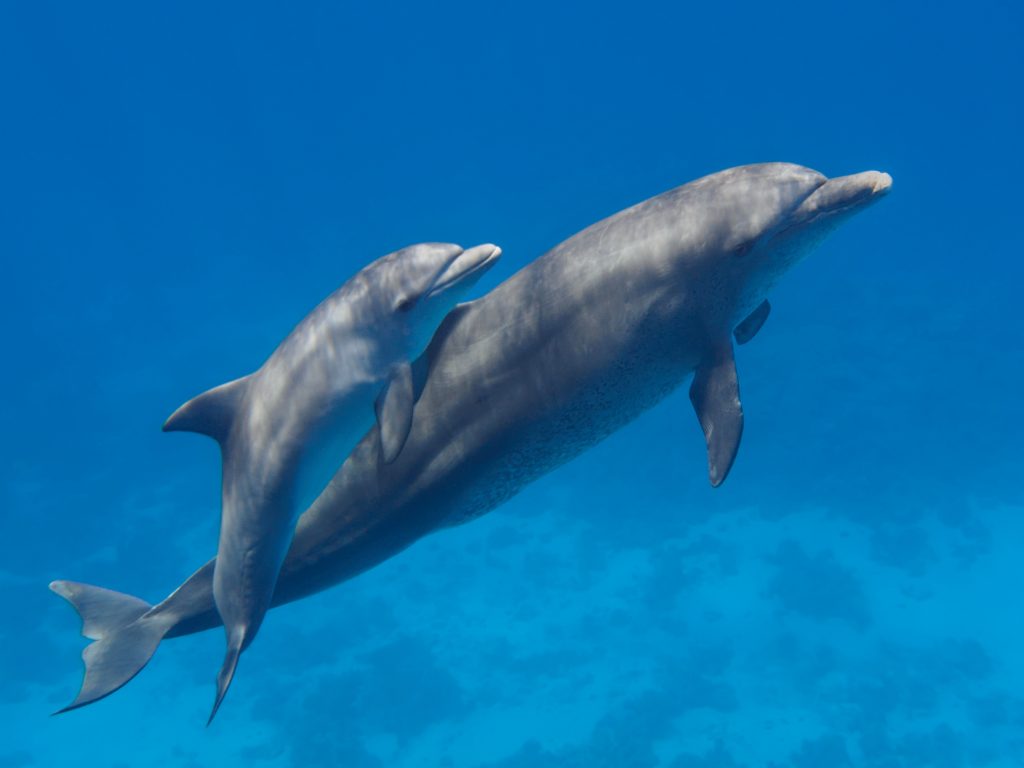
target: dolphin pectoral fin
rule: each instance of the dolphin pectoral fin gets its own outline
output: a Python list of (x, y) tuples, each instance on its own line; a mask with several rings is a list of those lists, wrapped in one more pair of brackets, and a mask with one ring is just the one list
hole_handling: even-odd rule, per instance
[(388, 384), (378, 397), (375, 404), (377, 418), (380, 430), (380, 440), (383, 457), (386, 463), (392, 462), (402, 450), (411, 428), (414, 404), (413, 372), (410, 364), (406, 362), (396, 367)]
[(760, 330), (769, 315), (771, 308), (769, 302), (765, 300), (746, 318), (735, 328), (734, 333), (735, 338), (738, 344), (743, 345), (753, 339)]
[(247, 389), (251, 375), (224, 384), (209, 390), (188, 401), (174, 412), (163, 425), (163, 431), (189, 431), (207, 435), (222, 443), (230, 431), (232, 422)]
[(731, 343), (725, 339), (697, 369), (690, 390), (690, 398), (706, 438), (710, 481), (713, 487), (719, 486), (728, 474), (737, 453), (743, 428), (743, 416), (734, 357)]

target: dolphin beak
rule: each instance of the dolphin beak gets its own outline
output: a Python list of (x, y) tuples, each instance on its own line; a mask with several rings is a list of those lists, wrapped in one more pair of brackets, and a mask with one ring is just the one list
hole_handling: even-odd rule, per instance
[(793, 218), (804, 224), (820, 218), (846, 213), (852, 213), (869, 205), (888, 193), (892, 185), (892, 179), (889, 174), (876, 171), (867, 171), (861, 173), (828, 179), (801, 203), (793, 214)]
[(496, 263), (501, 254), (501, 250), (498, 246), (491, 244), (483, 244), (465, 250), (446, 266), (438, 275), (425, 295), (429, 299), (446, 292), (457, 285), (468, 288), (492, 266)]

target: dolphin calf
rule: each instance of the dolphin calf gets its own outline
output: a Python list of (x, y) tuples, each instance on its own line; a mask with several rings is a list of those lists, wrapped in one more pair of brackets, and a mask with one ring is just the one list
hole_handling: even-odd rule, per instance
[(385, 463), (393, 460), (404, 446), (412, 420), (414, 401), (411, 361), (420, 355), (443, 318), (499, 257), (500, 249), (490, 243), (465, 250), (455, 244), (429, 243), (414, 245), (382, 257), (358, 272), (303, 319), (256, 372), (205, 392), (179, 408), (165, 423), (164, 431), (194, 431), (217, 439), (222, 451), (222, 517), (213, 588), (216, 604), (227, 633), (227, 652), (218, 680), (211, 721), (229, 687), (241, 652), (252, 642), (265, 615), (298, 515), (316, 498), (376, 418), (379, 426), (381, 458)]
[[(892, 185), (889, 175), (872, 171), (831, 179), (800, 165), (773, 163), (735, 168), (704, 177), (605, 219), (562, 243), (481, 298), (453, 309), (413, 367), (417, 404), (406, 446), (391, 464), (381, 459), (382, 430), (373, 426), (299, 522), (271, 601), (275, 606), (319, 592), (371, 568), (431, 532), (465, 522), (494, 509), (537, 478), (573, 458), (662, 400), (693, 376), (689, 394), (707, 445), (709, 479), (715, 486), (725, 479), (736, 455), (744, 423), (732, 345), (753, 339), (768, 315), (767, 294), (775, 282), (837, 226), (884, 195)], [(162, 639), (214, 628), (220, 623), (213, 596), (214, 561), (210, 561), (160, 604), (152, 606), (137, 598), (77, 582), (54, 581), (50, 588), (70, 601), (82, 617), (84, 635), (94, 640), (84, 651), (85, 678), (71, 709), (98, 700), (124, 685), (144, 666)]]

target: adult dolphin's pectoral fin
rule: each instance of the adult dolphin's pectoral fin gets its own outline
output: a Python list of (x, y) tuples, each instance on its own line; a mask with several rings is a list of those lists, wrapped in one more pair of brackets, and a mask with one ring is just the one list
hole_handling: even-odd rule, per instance
[(708, 357), (698, 366), (690, 390), (690, 397), (704, 433), (707, 445), (710, 483), (716, 487), (724, 481), (736, 456), (743, 428), (743, 416), (739, 393), (738, 380), (731, 342), (726, 338), (716, 346)]
[(386, 463), (392, 462), (402, 450), (411, 428), (414, 405), (413, 371), (410, 364), (406, 362), (395, 367), (388, 384), (376, 400), (376, 414), (380, 429), (380, 439), (383, 458)]
[(735, 338), (738, 344), (743, 345), (753, 339), (760, 330), (769, 315), (771, 308), (769, 302), (765, 300), (746, 318), (735, 328), (734, 333)]

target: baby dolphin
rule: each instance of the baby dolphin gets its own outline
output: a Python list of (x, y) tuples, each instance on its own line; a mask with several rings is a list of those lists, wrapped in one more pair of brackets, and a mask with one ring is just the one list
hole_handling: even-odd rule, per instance
[(164, 431), (193, 431), (217, 439), (222, 451), (222, 517), (213, 591), (227, 635), (227, 652), (218, 680), (211, 722), (231, 682), (241, 652), (252, 642), (268, 609), (298, 516), (322, 491), (354, 447), (375, 422), (379, 422), (381, 459), (388, 464), (401, 452), (413, 420), (414, 392), (411, 362), (422, 353), (445, 316), (500, 256), (500, 249), (488, 243), (465, 250), (455, 244), (429, 243), (414, 245), (382, 257), (357, 273), (302, 320), (256, 372), (205, 392), (179, 408), (164, 424)]

